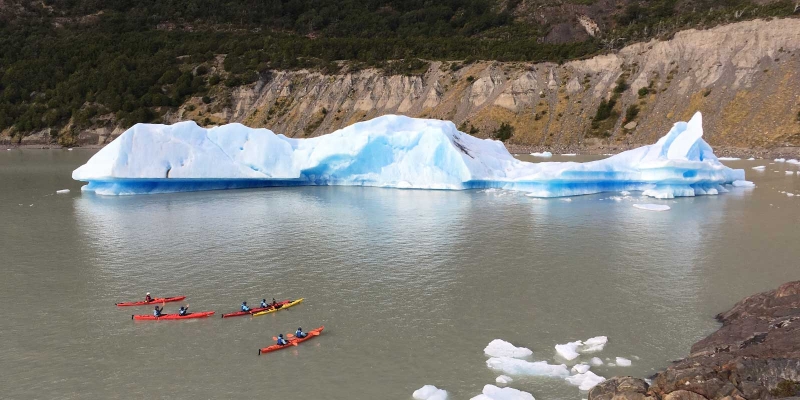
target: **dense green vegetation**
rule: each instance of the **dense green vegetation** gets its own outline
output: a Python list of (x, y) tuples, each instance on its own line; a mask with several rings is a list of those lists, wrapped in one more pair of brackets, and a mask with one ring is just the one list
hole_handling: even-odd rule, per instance
[[(567, 43), (543, 42), (549, 28), (520, 17), (523, 2), (487, 0), (221, 0), (48, 0), (42, 1), (6, 0), (0, 8), (0, 132), (10, 127), (16, 136), (48, 127), (71, 127), (58, 140), (68, 144), (76, 133), (103, 117), (123, 126), (155, 120), (193, 95), (211, 103), (210, 88), (220, 84), (233, 87), (268, 78), (270, 70), (310, 68), (330, 73), (367, 67), (379, 67), (392, 74), (421, 74), (428, 68), (427, 60), (562, 61), (586, 56), (623, 44), (613, 36), (635, 39), (699, 24), (725, 23), (735, 9), (746, 7), (747, 17), (791, 14), (794, 6), (786, 0), (758, 7), (745, 0), (679, 0), (633, 1), (625, 8), (612, 10), (613, 30), (604, 37)], [(218, 60), (223, 60), (221, 69), (211, 73)], [(592, 4), (592, 1), (572, 0), (574, 4)], [(687, 11), (690, 2), (696, 8)]]

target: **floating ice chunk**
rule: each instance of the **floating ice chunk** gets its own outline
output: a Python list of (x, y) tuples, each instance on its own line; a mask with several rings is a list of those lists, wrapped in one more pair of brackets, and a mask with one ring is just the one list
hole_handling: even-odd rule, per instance
[(784, 158), (777, 158), (773, 160), (776, 162), (782, 163), (786, 161), (786, 159)]
[(757, 166), (752, 168), (753, 170), (757, 170), (761, 171), (765, 170), (766, 166), (762, 166), (764, 165), (760, 166)]
[(70, 193), (70, 190), (68, 189), (64, 189), (60, 190), (57, 190), (56, 193), (59, 194), (65, 194)]
[(756, 159), (752, 157), (747, 159), (750, 161), (752, 161)]
[(491, 369), (507, 374), (512, 375), (547, 376), (556, 377), (564, 377), (570, 375), (566, 365), (562, 364), (555, 365), (549, 364), (545, 361), (533, 362), (507, 357), (494, 357), (487, 360), (487, 366)]
[(794, 171), (785, 171), (785, 174), (788, 175), (794, 175)]
[(800, 161), (799, 161), (796, 159), (788, 159), (790, 160), (786, 160), (786, 163), (797, 165), (800, 165)]
[(578, 347), (584, 343), (580, 340), (578, 341), (571, 342), (564, 344), (559, 344), (555, 345), (555, 349), (558, 354), (563, 358), (569, 361), (573, 360), (579, 356)]
[(637, 360), (640, 360), (640, 357), (635, 355), (632, 357)]
[(577, 156), (577, 154), (573, 153), (569, 153), (565, 154), (561, 154), (561, 156)]
[(602, 351), (604, 347), (608, 342), (608, 338), (605, 336), (598, 336), (585, 340), (582, 347), (577, 350), (581, 353), (594, 352)]
[(554, 155), (550, 152), (544, 151), (546, 152), (535, 152), (530, 154), (531, 156), (545, 158), (549, 158), (553, 156)]
[(589, 365), (585, 363), (580, 363), (575, 365), (571, 368), (571, 372), (579, 374), (582, 374), (590, 370), (590, 365)]
[(510, 343), (499, 339), (495, 339), (486, 346), (484, 350), (485, 354), (492, 357), (503, 357), (522, 358), (530, 356), (533, 354), (530, 349), (522, 347), (517, 347)]
[(73, 148), (69, 148), (66, 150), (71, 151), (73, 150)]
[(590, 364), (594, 366), (600, 366), (604, 364), (604, 362), (598, 357), (594, 357), (590, 360)]
[(732, 161), (741, 160), (741, 158), (733, 157), (719, 157), (718, 160), (723, 161)]
[(470, 400), (535, 400), (532, 394), (515, 389), (506, 387), (507, 388), (500, 388), (496, 386), (488, 384), (484, 386), (482, 394), (474, 397)]
[(615, 367), (617, 365), (614, 363), (607, 363), (607, 366), (611, 367)]
[(631, 360), (621, 357), (616, 357), (616, 365), (623, 367), (626, 367), (631, 365)]
[(792, 193), (787, 193), (785, 194), (789, 197), (793, 197), (796, 195)]
[(568, 202), (572, 202), (572, 199), (570, 198), (564, 198), (560, 200), (563, 200), (561, 201)]
[(753, 182), (744, 180), (737, 180), (732, 183), (732, 185), (735, 187), (755, 187), (755, 185)]
[(658, 204), (633, 204), (633, 207), (644, 210), (653, 211), (666, 211), (671, 209), (668, 205)]
[(514, 380), (510, 377), (506, 375), (501, 375), (496, 378), (496, 383), (505, 385), (513, 381)]
[(597, 375), (590, 371), (586, 371), (588, 372), (578, 374), (565, 378), (566, 381), (572, 385), (578, 386), (580, 390), (587, 391), (591, 389), (595, 386), (605, 381), (605, 378)]
[(447, 393), (445, 390), (439, 389), (435, 386), (431, 385), (426, 385), (421, 388), (413, 392), (412, 397), (418, 400), (447, 400)]

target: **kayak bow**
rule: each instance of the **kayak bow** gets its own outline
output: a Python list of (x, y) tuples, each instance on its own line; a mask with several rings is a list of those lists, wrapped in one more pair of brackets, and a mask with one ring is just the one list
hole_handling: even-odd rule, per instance
[(270, 352), (276, 351), (282, 349), (296, 346), (301, 343), (314, 337), (320, 335), (324, 328), (324, 326), (315, 329), (308, 332), (306, 337), (302, 338), (298, 338), (292, 339), (287, 341), (287, 345), (277, 345), (277, 344), (269, 346), (259, 349), (259, 355)]
[(174, 302), (184, 300), (187, 296), (177, 296), (175, 297), (159, 298), (155, 298), (148, 302), (145, 301), (129, 302), (116, 303), (115, 305), (120, 307), (125, 306), (138, 306), (155, 304), (159, 304), (169, 302)]
[(279, 311), (291, 307), (300, 303), (305, 299), (301, 298), (294, 301), (288, 303), (278, 308), (274, 308), (264, 311), (262, 311), (252, 314), (254, 316), (260, 316)]
[(189, 319), (202, 318), (209, 317), (215, 313), (214, 311), (207, 311), (203, 312), (193, 312), (188, 314), (184, 316), (180, 316), (179, 314), (164, 314), (159, 317), (155, 317), (154, 315), (132, 315), (132, 320), (168, 320)]
[[(248, 312), (242, 311), (234, 312), (222, 315), (222, 318), (241, 316), (258, 313), (258, 312), (265, 311), (272, 309), (274, 307), (270, 306), (262, 308), (263, 307), (253, 308)], [(286, 300), (277, 302), (278, 306), (283, 306), (291, 302), (290, 300)]]

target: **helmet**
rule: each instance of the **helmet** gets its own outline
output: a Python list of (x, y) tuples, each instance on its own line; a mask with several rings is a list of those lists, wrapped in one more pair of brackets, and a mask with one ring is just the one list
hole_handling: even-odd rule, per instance
[(298, 330), (300, 331), (303, 329), (299, 327), (298, 326)]
[(152, 293), (148, 292), (147, 291), (146, 295), (150, 295)]
[(266, 299), (262, 299), (262, 302), (266, 302)]
[(282, 338), (284, 336), (282, 334), (278, 334), (280, 335), (278, 336)]
[(245, 300), (242, 304), (246, 305), (247, 303)]
[(156, 305), (155, 308), (156, 310), (160, 308)]

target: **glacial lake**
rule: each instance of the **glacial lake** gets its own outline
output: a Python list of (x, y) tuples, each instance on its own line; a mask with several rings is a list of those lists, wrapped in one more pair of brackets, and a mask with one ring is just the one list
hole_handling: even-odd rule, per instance
[[(534, 199), (506, 191), (433, 191), (346, 187), (302, 187), (115, 197), (80, 194), (81, 182), (71, 181), (70, 172), (94, 154), (94, 150), (63, 150), (2, 150), (0, 156), (0, 394), (8, 399), (53, 398), (107, 399), (124, 398), (249, 398), (410, 399), (413, 391), (429, 383), (448, 391), (451, 399), (471, 399), (500, 374), (487, 368), (483, 348), (496, 337), (533, 350), (531, 361), (558, 363), (553, 345), (605, 334), (610, 340), (604, 351), (590, 356), (631, 358), (632, 367), (595, 367), (591, 370), (601, 376), (628, 375), (646, 377), (688, 353), (691, 345), (718, 327), (713, 317), (745, 296), (800, 278), (800, 167), (765, 160), (724, 162), (744, 170), (756, 189), (733, 188), (728, 194), (660, 201), (609, 193), (561, 199)], [(187, 295), (185, 303), (167, 303), (168, 312), (187, 302), (193, 311), (215, 310), (213, 318), (183, 321), (131, 321), (131, 314), (151, 314), (152, 307), (114, 307), (115, 302), (141, 299), (148, 290), (155, 295)], [(558, 378), (516, 376), (509, 386), (532, 393), (538, 399), (583, 399), (588, 395)], [(221, 319), (218, 314), (235, 311), (243, 300), (253, 305), (262, 298), (306, 298), (301, 305), (266, 316)], [(324, 334), (297, 347), (259, 356), (256, 350), (273, 343), (272, 335), (325, 326)], [(632, 207), (642, 203), (667, 204), (672, 210), (657, 213)], [(549, 161), (587, 161), (597, 157), (555, 157)], [(750, 169), (765, 164), (763, 173)]]

